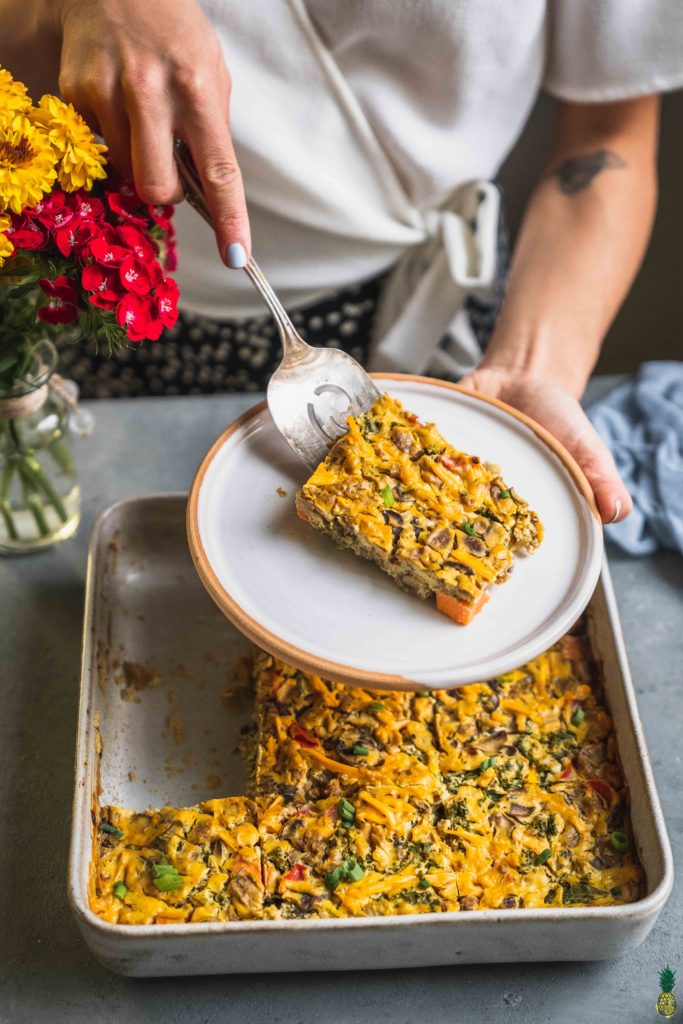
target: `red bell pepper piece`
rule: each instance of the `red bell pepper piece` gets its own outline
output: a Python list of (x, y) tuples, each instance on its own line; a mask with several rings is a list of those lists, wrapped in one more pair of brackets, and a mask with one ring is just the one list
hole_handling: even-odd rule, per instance
[(605, 807), (609, 807), (612, 803), (613, 793), (612, 789), (608, 783), (598, 779), (587, 779), (587, 785), (599, 796)]
[(290, 726), (289, 733), (290, 737), (304, 747), (315, 747), (320, 745), (320, 741), (306, 730), (296, 723), (294, 723)]
[(306, 876), (307, 869), (306, 866), (296, 862), (292, 867), (284, 876), (284, 879), (292, 881), (302, 881)]

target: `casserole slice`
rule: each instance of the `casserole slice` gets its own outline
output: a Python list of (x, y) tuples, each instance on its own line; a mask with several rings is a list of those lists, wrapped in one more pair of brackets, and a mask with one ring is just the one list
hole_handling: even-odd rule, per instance
[(425, 424), (385, 393), (364, 416), (348, 418), (348, 432), (334, 444), (326, 458), (295, 496), (298, 516), (361, 556), (374, 561), (403, 587), (426, 599), (435, 594), (437, 607), (459, 624), (467, 625), (486, 602), (488, 587), (509, 579), (515, 553), (531, 552), (541, 543), (543, 532), (539, 517), (504, 479), (498, 466), (462, 452), (447, 443), (433, 424)]
[(255, 808), (251, 800), (240, 796), (206, 801), (196, 806), (182, 809), (167, 808), (138, 812), (110, 806), (106, 809), (99, 824), (90, 882), (91, 908), (104, 920), (124, 924), (156, 924), (259, 918), (262, 914), (264, 895)]

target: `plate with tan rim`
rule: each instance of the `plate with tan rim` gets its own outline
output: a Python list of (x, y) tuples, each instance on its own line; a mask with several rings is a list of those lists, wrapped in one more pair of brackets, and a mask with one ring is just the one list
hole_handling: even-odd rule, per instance
[(458, 626), (436, 610), (435, 604), (404, 591), (376, 566), (343, 549), (297, 517), (293, 496), (310, 474), (281, 437), (263, 402), (235, 420), (214, 443), (199, 467), (189, 498), (187, 520), (189, 547), (200, 578), (224, 614), (257, 645), (294, 666), (331, 679), (373, 688), (452, 688), (503, 674), (534, 658), (567, 632), (587, 605), (599, 577), (603, 548), (602, 529), (587, 481), (569, 454), (540, 426), (503, 403), (444, 382), (410, 375), (376, 374), (377, 386), (393, 395), (424, 421), (434, 422), (453, 446), (500, 465), (504, 476), (538, 513), (546, 531), (542, 545), (529, 557), (516, 558), (515, 571), (507, 583), (491, 588), (489, 602), (467, 627)]

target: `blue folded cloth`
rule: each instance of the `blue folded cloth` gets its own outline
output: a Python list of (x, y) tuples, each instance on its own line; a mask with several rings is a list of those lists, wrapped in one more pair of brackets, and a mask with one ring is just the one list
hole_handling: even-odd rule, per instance
[(658, 361), (643, 364), (635, 378), (610, 392), (589, 408), (588, 416), (614, 456), (619, 471), (633, 498), (633, 513), (623, 521), (606, 527), (608, 537), (626, 552), (636, 555), (653, 553), (658, 547), (671, 548), (683, 553), (683, 361)]

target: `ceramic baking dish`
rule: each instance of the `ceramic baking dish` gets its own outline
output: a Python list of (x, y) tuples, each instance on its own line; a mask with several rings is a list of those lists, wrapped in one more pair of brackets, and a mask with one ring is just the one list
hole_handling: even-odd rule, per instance
[(185, 539), (185, 495), (160, 495), (120, 502), (103, 512), (94, 527), (89, 552), (80, 704), (75, 771), (75, 793), (68, 881), (70, 901), (86, 942), (98, 960), (113, 971), (135, 976), (410, 967), (449, 964), (613, 958), (640, 944), (650, 930), (671, 891), (673, 876), (671, 853), (637, 711), (608, 571), (606, 564), (588, 610), (595, 652), (603, 665), (606, 694), (615, 722), (620, 752), (632, 800), (632, 818), (639, 854), (647, 875), (647, 894), (635, 904), (597, 908), (495, 910), (355, 919), (231, 922), (153, 926), (122, 926), (105, 923), (89, 910), (87, 889), (93, 837), (93, 804), (98, 801), (143, 809), (152, 806), (193, 804), (205, 798), (244, 792), (245, 774), (237, 748), (239, 729), (250, 717), (250, 695), (224, 695), (239, 683), (239, 663), (251, 647), (212, 603), (195, 574)]

